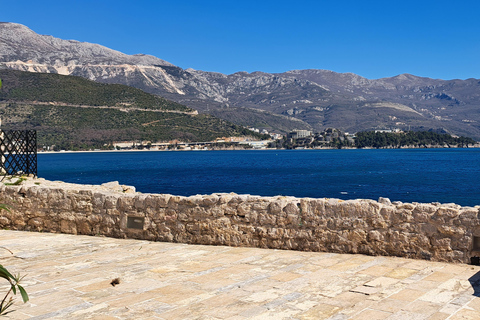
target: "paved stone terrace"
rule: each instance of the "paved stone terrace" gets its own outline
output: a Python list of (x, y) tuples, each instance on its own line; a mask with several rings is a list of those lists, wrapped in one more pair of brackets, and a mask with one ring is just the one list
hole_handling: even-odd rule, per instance
[[(14, 273), (26, 274), (24, 285), (30, 296), (30, 302), (23, 304), (18, 296), (11, 319), (253, 319), (365, 319), (369, 320), (382, 319), (480, 319), (480, 267), (386, 257), (244, 248), (192, 245), (57, 234), (21, 232), (0, 230), (0, 245), (12, 251), (0, 250), (0, 262)], [(120, 284), (113, 286), (109, 283), (115, 278), (120, 278)]]

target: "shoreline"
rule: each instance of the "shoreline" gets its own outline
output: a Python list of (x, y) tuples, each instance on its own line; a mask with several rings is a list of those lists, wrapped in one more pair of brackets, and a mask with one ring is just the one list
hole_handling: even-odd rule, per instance
[(363, 148), (355, 148), (347, 147), (339, 149), (337, 148), (316, 148), (294, 149), (284, 149), (269, 148), (231, 149), (227, 148), (223, 149), (210, 149), (184, 150), (180, 149), (176, 150), (164, 150), (136, 149), (114, 150), (81, 150), (75, 151), (71, 150), (53, 151), (37, 151), (37, 154), (52, 154), (75, 153), (96, 153), (125, 152), (200, 152), (223, 151), (277, 151), (281, 150), (282, 151), (286, 150), (291, 151), (309, 151), (332, 150), (403, 150), (426, 149), (480, 149), (480, 144), (475, 146), (469, 147), (419, 147), (385, 148), (373, 148), (369, 147)]

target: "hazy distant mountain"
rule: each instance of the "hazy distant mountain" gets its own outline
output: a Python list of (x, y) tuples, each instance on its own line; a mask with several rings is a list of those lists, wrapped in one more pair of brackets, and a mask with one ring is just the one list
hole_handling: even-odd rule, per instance
[(81, 76), (98, 82), (126, 84), (162, 96), (203, 112), (211, 113), (239, 124), (270, 128), (285, 131), (295, 128), (309, 128), (317, 131), (329, 127), (335, 127), (348, 132), (378, 128), (423, 129), (436, 129), (480, 139), (480, 81), (476, 79), (460, 80), (441, 80), (418, 77), (406, 74), (390, 78), (371, 80), (349, 73), (342, 74), (324, 70), (297, 70), (274, 74), (259, 72), (250, 73), (240, 72), (231, 75), (180, 68), (153, 56), (137, 55), (126, 55), (99, 45), (59, 39), (49, 36), (39, 35), (24, 26), (11, 23), (0, 23), (0, 64), (7, 68), (35, 72), (47, 72)]

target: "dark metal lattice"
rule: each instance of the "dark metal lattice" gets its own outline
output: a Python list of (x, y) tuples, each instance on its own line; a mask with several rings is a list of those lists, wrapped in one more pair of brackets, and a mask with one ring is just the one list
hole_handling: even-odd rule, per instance
[(33, 174), (37, 177), (37, 137), (36, 130), (0, 130), (0, 176), (12, 175)]

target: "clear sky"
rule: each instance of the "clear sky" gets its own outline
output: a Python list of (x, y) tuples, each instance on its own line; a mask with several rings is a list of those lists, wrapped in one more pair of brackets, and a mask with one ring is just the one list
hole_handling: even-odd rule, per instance
[(0, 21), (24, 24), (36, 32), (66, 39), (97, 43), (128, 54), (143, 53), (153, 55), (181, 67), (229, 74), (240, 71), (282, 72), (295, 69), (324, 69), (339, 72), (352, 72), (370, 79), (388, 77), (406, 73), (433, 78), (448, 79), (480, 78), (480, 0), (387, 0), (371, 1), (335, 0), (323, 1), (295, 0), (289, 1), (275, 0), (129, 0), (0, 0)]

